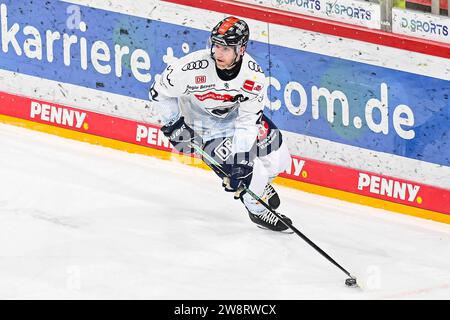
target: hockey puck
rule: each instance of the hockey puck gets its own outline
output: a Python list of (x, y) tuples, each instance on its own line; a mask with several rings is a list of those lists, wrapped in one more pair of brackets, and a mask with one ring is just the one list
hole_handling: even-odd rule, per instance
[(351, 287), (357, 287), (358, 285), (357, 286), (357, 282), (356, 278), (347, 278), (345, 282), (346, 286)]

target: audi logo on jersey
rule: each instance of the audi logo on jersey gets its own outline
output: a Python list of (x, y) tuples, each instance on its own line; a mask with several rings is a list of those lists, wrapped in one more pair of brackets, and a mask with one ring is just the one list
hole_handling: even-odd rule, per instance
[(263, 69), (256, 63), (253, 61), (249, 61), (248, 64), (249, 69), (256, 72), (264, 73)]
[(198, 61), (193, 61), (188, 63), (182, 67), (182, 71), (197, 70), (201, 69), (205, 69), (209, 66), (209, 62), (206, 60), (196, 60)]

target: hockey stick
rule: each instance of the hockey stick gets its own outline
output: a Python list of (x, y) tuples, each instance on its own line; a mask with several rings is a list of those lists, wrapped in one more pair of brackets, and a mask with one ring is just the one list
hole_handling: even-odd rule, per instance
[[(342, 271), (351, 278), (346, 279), (345, 284), (351, 287), (357, 287), (358, 285), (356, 277), (352, 276), (348, 271), (339, 264), (330, 256), (296, 228), (290, 223), (283, 220), (281, 216), (266, 203), (261, 198), (246, 187), (244, 187), (244, 191), (246, 192), (261, 204), (268, 210), (276, 216), (285, 226), (289, 228), (318, 252)], [(193, 143), (191, 145), (202, 157), (206, 159), (213, 165), (226, 177), (230, 178), (229, 174), (228, 174), (223, 170), (221, 165), (213, 158), (208, 154), (199, 146)]]

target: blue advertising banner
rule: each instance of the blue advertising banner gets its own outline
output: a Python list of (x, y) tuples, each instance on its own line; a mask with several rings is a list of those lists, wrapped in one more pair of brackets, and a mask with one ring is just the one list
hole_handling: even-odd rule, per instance
[[(261, 65), (268, 76), (268, 107), (265, 112), (283, 130), (315, 137), (363, 148), (443, 165), (450, 166), (450, 81), (420, 75), (328, 56), (274, 45), (251, 41), (247, 50)], [(55, 1), (47, 1), (45, 6), (34, 1), (0, 1), (1, 37), (0, 68), (11, 71), (118, 94), (147, 100), (149, 87), (155, 76), (164, 70), (169, 54), (179, 58), (189, 52), (205, 48), (209, 32), (183, 26)]]

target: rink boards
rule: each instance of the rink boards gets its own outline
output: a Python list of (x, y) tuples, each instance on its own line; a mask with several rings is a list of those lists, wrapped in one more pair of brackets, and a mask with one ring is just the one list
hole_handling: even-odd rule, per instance
[[(450, 49), (431, 43), (418, 43), (402, 38), (405, 48), (413, 42), (416, 52), (406, 50), (399, 45), (387, 46), (357, 40), (354, 34), (346, 38), (282, 24), (272, 24), (247, 18), (252, 31), (249, 53), (259, 62), (267, 75), (267, 95), (265, 112), (283, 131), (293, 158), (292, 166), (279, 182), (310, 191), (446, 222), (450, 213), (449, 109), (449, 67)], [(157, 154), (164, 158), (172, 158), (170, 147), (158, 130), (157, 112), (147, 100), (149, 83), (173, 60), (195, 50), (202, 49), (209, 30), (225, 14), (157, 1), (149, 1), (144, 5), (128, 1), (112, 1), (112, 6), (96, 1), (51, 2), (47, 7), (1, 0), (2, 48), (0, 63), (1, 95), (0, 113), (3, 121), (130, 151)]]
[[(205, 167), (199, 159), (175, 154), (169, 142), (161, 132), (158, 126), (145, 123), (56, 104), (31, 98), (5, 93), (0, 93), (0, 121), (66, 137), (127, 151), (156, 156), (160, 158), (182, 161), (187, 164), (201, 167)], [(301, 189), (378, 207), (444, 222), (450, 222), (448, 200), (449, 194), (448, 190), (410, 181), (330, 164), (294, 155), (292, 159), (291, 167), (282, 174), (278, 182)], [(359, 195), (364, 197), (355, 197), (351, 194)]]

